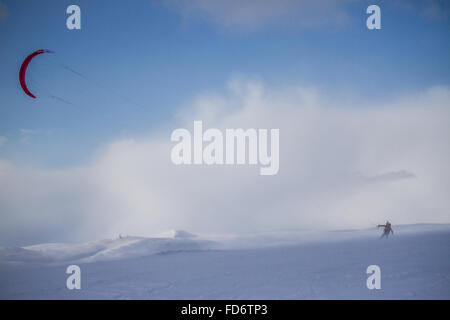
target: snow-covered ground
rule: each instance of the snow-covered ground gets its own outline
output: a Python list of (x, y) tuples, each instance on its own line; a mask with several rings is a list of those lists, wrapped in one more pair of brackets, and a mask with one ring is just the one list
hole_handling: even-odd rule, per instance
[[(179, 231), (160, 238), (126, 237), (110, 240), (95, 241), (83, 244), (42, 244), (19, 248), (0, 247), (0, 299), (7, 299), (346, 299), (450, 299), (450, 225), (407, 225), (394, 227), (395, 235), (387, 239), (379, 239), (381, 230), (313, 231), (288, 230), (241, 236), (210, 236), (197, 237), (187, 232)], [(66, 285), (66, 266), (77, 263), (81, 269), (81, 290), (67, 290)], [(369, 290), (366, 286), (366, 268), (370, 265), (378, 265), (381, 269), (381, 290)]]

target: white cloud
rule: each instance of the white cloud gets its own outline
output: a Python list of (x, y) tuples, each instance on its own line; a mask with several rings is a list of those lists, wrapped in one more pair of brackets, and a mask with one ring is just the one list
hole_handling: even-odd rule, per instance
[[(413, 94), (382, 104), (363, 101), (353, 106), (341, 105), (314, 88), (295, 87), (271, 89), (260, 83), (241, 79), (230, 81), (227, 94), (222, 95), (211, 93), (201, 95), (180, 113), (177, 123), (150, 138), (114, 141), (100, 150), (89, 166), (60, 170), (47, 170), (20, 166), (0, 160), (0, 210), (1, 214), (0, 241), (49, 241), (94, 239), (121, 234), (151, 235), (170, 229), (183, 229), (199, 233), (216, 232), (238, 233), (281, 228), (334, 228), (367, 227), (389, 219), (392, 223), (449, 222), (450, 156), (448, 141), (450, 134), (450, 89), (434, 88), (422, 93)], [(170, 159), (171, 131), (181, 126), (191, 128), (193, 119), (202, 119), (205, 127), (228, 128), (280, 128), (280, 172), (274, 176), (259, 176), (259, 166), (174, 166)]]
[(344, 7), (353, 0), (280, 0), (276, 1), (270, 0), (228, 0), (224, 1), (218, 0), (164, 0), (167, 5), (181, 13), (184, 17), (200, 19), (213, 23), (225, 29), (252, 31), (273, 24), (289, 24), (303, 27), (320, 26), (336, 26), (347, 22), (349, 18)]
[(20, 131), (21, 139), (22, 142), (26, 144), (30, 144), (32, 141), (32, 137), (38, 134), (39, 132), (35, 130), (29, 129), (24, 129), (22, 128), (18, 131)]
[(383, 182), (396, 181), (404, 179), (409, 179), (417, 177), (411, 172), (409, 172), (405, 170), (400, 170), (398, 171), (393, 171), (375, 175), (373, 176), (367, 176), (361, 175), (361, 179), (362, 178), (370, 182)]

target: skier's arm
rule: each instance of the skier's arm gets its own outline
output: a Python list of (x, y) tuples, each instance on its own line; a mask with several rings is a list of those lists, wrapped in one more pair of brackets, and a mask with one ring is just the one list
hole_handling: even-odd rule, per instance
[(394, 233), (393, 229), (392, 228), (391, 230), (390, 230), (393, 235)]

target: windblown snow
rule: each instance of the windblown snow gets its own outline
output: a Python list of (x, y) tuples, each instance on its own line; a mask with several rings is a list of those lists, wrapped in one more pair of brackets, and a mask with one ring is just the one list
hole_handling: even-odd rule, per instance
[[(381, 229), (323, 231), (287, 230), (240, 236), (209, 235), (197, 236), (186, 231), (174, 231), (157, 238), (135, 237), (122, 237), (79, 244), (55, 243), (33, 245), (20, 248), (0, 247), (0, 299), (450, 299), (450, 225), (405, 225), (394, 227), (395, 234), (387, 239), (379, 239)], [(82, 289), (69, 291), (66, 286), (66, 267), (72, 264), (80, 265)], [(381, 290), (369, 290), (366, 286), (368, 265), (378, 265), (381, 270)]]

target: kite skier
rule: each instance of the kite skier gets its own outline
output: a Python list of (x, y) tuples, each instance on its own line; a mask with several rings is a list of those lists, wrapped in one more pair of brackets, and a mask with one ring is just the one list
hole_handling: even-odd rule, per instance
[(378, 225), (378, 227), (382, 227), (384, 228), (383, 233), (380, 238), (386, 237), (387, 239), (390, 233), (394, 234), (393, 230), (389, 221), (386, 221), (386, 224), (382, 225)]

